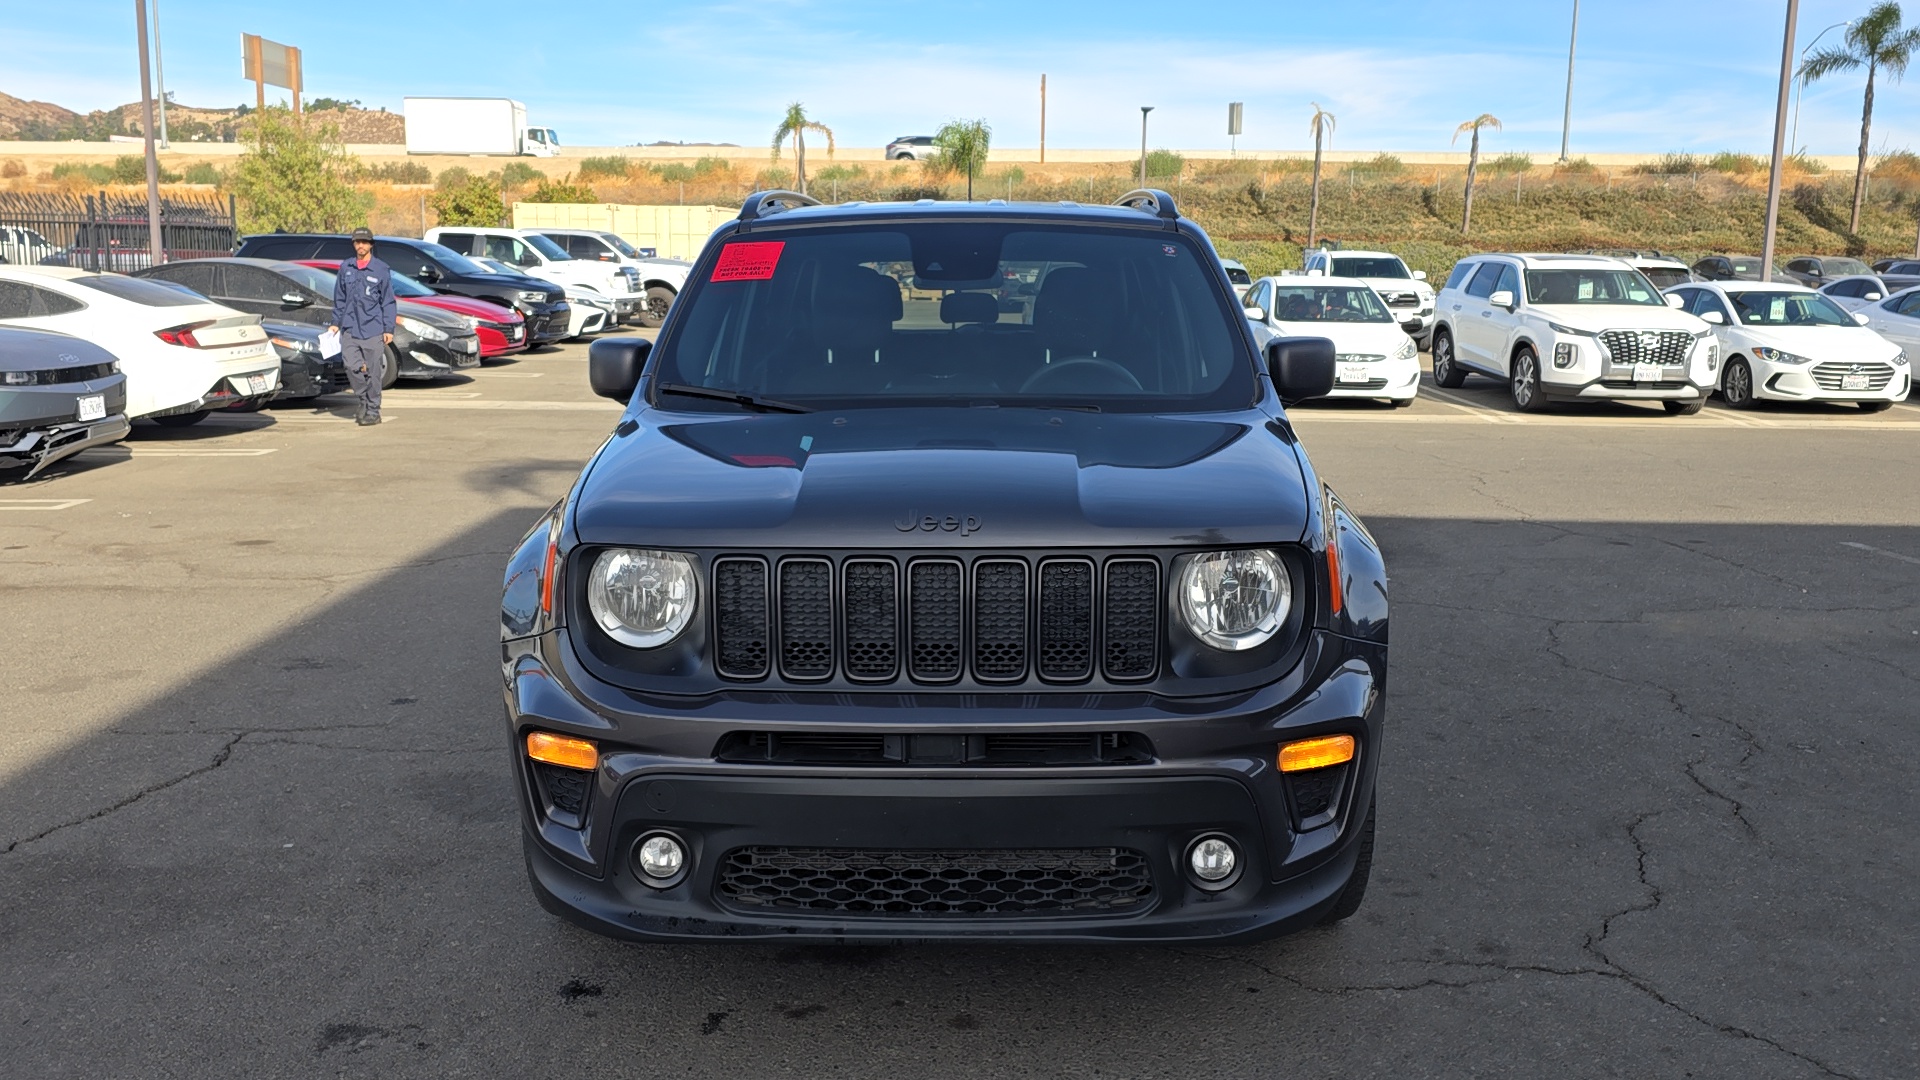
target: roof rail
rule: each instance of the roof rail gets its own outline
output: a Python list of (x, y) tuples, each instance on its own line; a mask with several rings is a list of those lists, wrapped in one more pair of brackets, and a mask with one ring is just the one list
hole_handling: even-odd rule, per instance
[(1165, 220), (1173, 221), (1178, 219), (1179, 213), (1171, 195), (1164, 190), (1143, 188), (1129, 192), (1118, 199), (1114, 205), (1138, 209), (1144, 209)]
[(737, 219), (744, 222), (749, 222), (796, 207), (823, 205), (820, 201), (804, 194), (786, 190), (755, 191), (745, 200)]

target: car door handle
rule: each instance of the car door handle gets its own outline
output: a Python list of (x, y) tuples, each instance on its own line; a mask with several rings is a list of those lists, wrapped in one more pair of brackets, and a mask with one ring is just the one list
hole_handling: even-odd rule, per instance
[(1491, 318), (1494, 313), (1490, 310), (1486, 310), (1481, 312), (1482, 318)]
[(1452, 306), (1452, 310), (1456, 311), (1462, 311), (1463, 305), (1461, 304), (1457, 303)]

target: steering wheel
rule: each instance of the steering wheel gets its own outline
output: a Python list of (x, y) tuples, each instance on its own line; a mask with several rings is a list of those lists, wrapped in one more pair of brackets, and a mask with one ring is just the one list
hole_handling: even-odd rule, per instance
[(1045, 391), (1067, 390), (1090, 393), (1113, 392), (1141, 392), (1145, 390), (1131, 371), (1114, 361), (1096, 357), (1076, 357), (1044, 366), (1027, 379), (1019, 390), (1023, 394)]

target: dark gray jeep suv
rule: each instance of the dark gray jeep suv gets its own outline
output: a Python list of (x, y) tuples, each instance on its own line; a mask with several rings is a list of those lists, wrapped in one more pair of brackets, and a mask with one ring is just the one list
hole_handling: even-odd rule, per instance
[[(1284, 405), (1331, 389), (1334, 357), (1326, 339), (1278, 339), (1259, 351), (1209, 241), (1163, 191), (1138, 191), (1113, 206), (936, 203), (823, 206), (788, 192), (756, 194), (709, 242), (656, 342), (604, 339), (591, 347), (591, 384), (628, 408), (564, 499), (528, 532), (508, 565), (502, 607), (504, 698), (530, 881), (547, 909), (604, 934), (635, 939), (1190, 941), (1262, 937), (1353, 915), (1367, 887), (1386, 684), (1386, 577), (1377, 544), (1309, 466)], [(1008, 311), (996, 298), (1009, 276), (1037, 282), (1033, 303)]]

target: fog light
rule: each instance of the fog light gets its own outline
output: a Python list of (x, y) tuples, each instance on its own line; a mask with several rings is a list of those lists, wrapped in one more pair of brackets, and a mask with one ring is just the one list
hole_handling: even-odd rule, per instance
[(1194, 875), (1204, 883), (1213, 884), (1224, 882), (1234, 874), (1237, 867), (1237, 854), (1233, 845), (1223, 837), (1208, 836), (1195, 843), (1189, 852), (1189, 864)]
[(686, 851), (678, 840), (666, 834), (653, 834), (642, 839), (633, 850), (633, 863), (646, 884), (662, 887), (678, 880), (685, 868)]
[(1575, 347), (1572, 343), (1563, 343), (1555, 344), (1553, 359), (1554, 367), (1558, 369), (1569, 369), (1575, 365), (1577, 358)]

